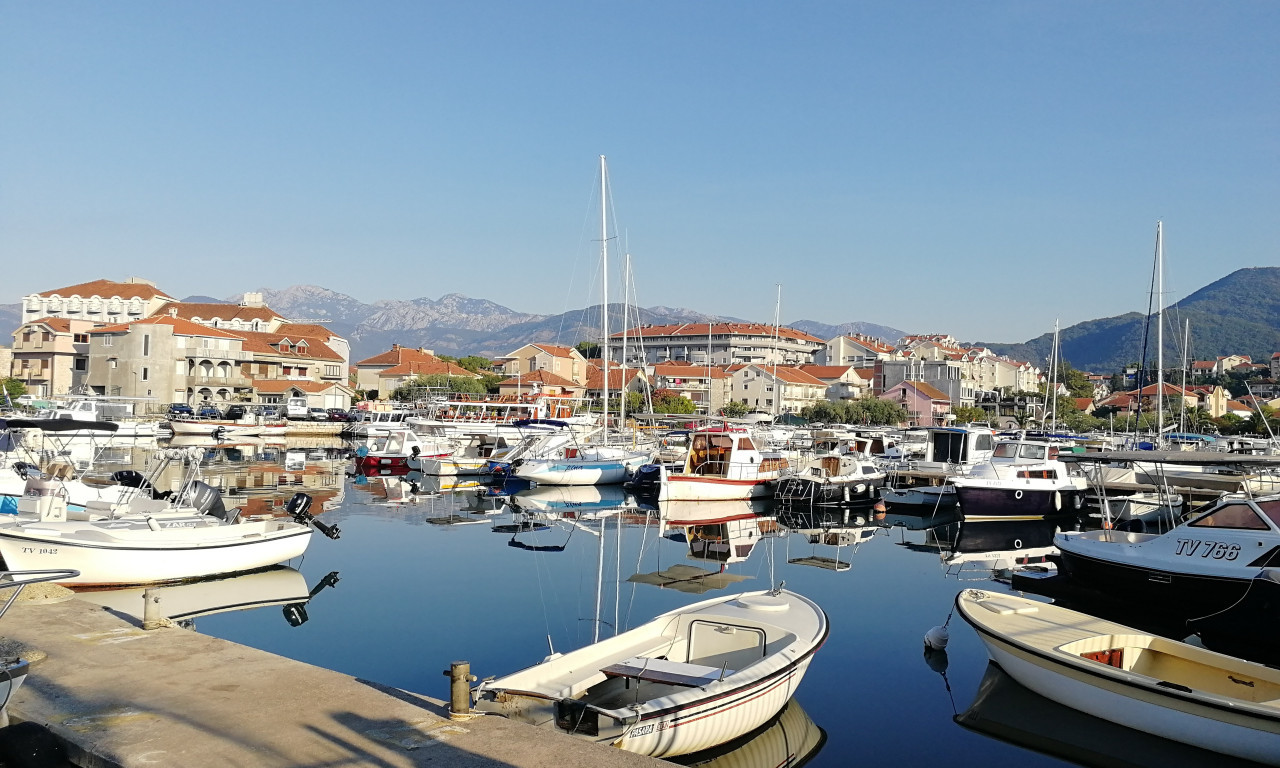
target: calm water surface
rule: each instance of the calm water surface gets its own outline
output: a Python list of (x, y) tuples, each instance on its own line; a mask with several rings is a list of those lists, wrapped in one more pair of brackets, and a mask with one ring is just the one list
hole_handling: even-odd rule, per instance
[[(548, 653), (548, 636), (558, 652), (592, 642), (598, 573), (602, 572), (600, 637), (638, 625), (665, 611), (732, 591), (765, 589), (780, 583), (819, 602), (830, 618), (830, 639), (817, 654), (794, 699), (828, 738), (810, 766), (944, 763), (949, 766), (1062, 765), (1068, 762), (966, 729), (952, 719), (972, 703), (988, 668), (986, 649), (968, 626), (954, 617), (946, 659), (925, 663), (922, 634), (946, 620), (957, 592), (966, 587), (1010, 591), (993, 578), (993, 567), (1008, 567), (1008, 549), (1036, 558), (1046, 550), (1056, 523), (960, 526), (952, 521), (892, 514), (877, 522), (855, 513), (848, 519), (824, 519), (844, 533), (816, 536), (795, 530), (816, 528), (825, 521), (791, 515), (761, 505), (762, 521), (751, 521), (752, 537), (736, 536), (734, 556), (726, 563), (691, 558), (689, 543), (666, 538), (656, 510), (633, 509), (602, 524), (589, 518), (597, 511), (635, 502), (618, 489), (533, 489), (508, 500), (487, 498), (474, 489), (434, 494), (430, 477), (412, 485), (404, 478), (349, 478), (346, 463), (326, 459), (326, 452), (242, 451), (209, 451), (215, 470), (267, 486), (248, 491), (255, 504), (282, 504), (295, 489), (315, 492), (325, 521), (341, 526), (340, 541), (315, 536), (304, 559), (291, 564), (310, 588), (334, 571), (339, 579), (304, 605), (305, 622), (293, 627), (280, 606), (200, 616), (193, 624), (201, 632), (388, 685), (447, 699), (447, 681), (441, 674), (452, 660), (467, 659), (478, 676), (505, 674), (538, 662)], [(730, 574), (742, 579), (699, 595), (627, 579), (665, 571), (674, 565)], [(1033, 700), (1009, 706), (1015, 731), (1078, 715), (1021, 691)], [(505, 526), (530, 517), (543, 521), (538, 530), (511, 533)], [(1197, 765), (1208, 758), (1177, 746), (1180, 764)], [(1142, 764), (1170, 743), (1138, 744)], [(1087, 756), (1040, 744), (1037, 748), (1091, 762)], [(998, 720), (1006, 716), (994, 703), (985, 710)], [(246, 591), (260, 588), (239, 576)], [(284, 472), (288, 457), (296, 474)]]

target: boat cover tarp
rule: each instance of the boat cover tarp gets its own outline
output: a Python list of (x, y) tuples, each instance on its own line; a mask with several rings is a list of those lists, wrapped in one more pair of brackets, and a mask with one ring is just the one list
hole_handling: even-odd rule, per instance
[(1141, 462), (1167, 464), (1229, 466), (1240, 466), (1244, 465), (1280, 467), (1280, 456), (1272, 456), (1241, 454), (1233, 454), (1217, 451), (1102, 451), (1082, 454), (1060, 454), (1059, 459), (1065, 462), (1098, 463), (1119, 462)]
[(37, 429), (48, 432), (91, 431), (99, 431), (116, 432), (119, 427), (117, 423), (102, 421), (89, 421), (61, 418), (51, 419), (18, 419), (0, 420), (0, 429)]

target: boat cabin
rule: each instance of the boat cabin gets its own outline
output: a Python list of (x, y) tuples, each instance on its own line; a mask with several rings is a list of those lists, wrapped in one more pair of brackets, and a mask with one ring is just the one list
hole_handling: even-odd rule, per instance
[(785, 469), (789, 466), (786, 459), (775, 453), (763, 454), (757, 447), (752, 437), (744, 430), (709, 430), (695, 433), (691, 436), (690, 447), (683, 474), (711, 477), (734, 478)]
[(926, 442), (924, 454), (919, 463), (919, 468), (944, 470), (953, 465), (973, 465), (988, 461), (994, 453), (995, 439), (992, 429), (975, 427), (938, 427), (926, 429)]

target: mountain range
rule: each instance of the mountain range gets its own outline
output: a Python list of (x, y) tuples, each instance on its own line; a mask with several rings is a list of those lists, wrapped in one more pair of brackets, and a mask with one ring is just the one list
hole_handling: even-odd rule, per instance
[[(1257, 267), (1238, 270), (1189, 295), (1164, 313), (1164, 361), (1167, 368), (1181, 367), (1184, 323), (1189, 322), (1190, 338), (1188, 359), (1213, 360), (1220, 356), (1235, 354), (1249, 355), (1255, 362), (1266, 363), (1280, 348), (1280, 267)], [(1113, 372), (1142, 359), (1145, 333), (1148, 367), (1154, 366), (1157, 355), (1157, 329), (1155, 317), (1148, 325), (1146, 314), (1132, 312), (1116, 316), (1082, 322), (1059, 331), (1061, 356), (1076, 368), (1098, 372)], [(1052, 332), (1021, 343), (974, 342), (1001, 354), (1038, 363), (1046, 362), (1052, 350)]]
[[(431, 349), (440, 354), (500, 356), (532, 341), (571, 345), (600, 336), (599, 308), (594, 306), (553, 315), (523, 313), (490, 300), (451, 293), (437, 299), (385, 300), (368, 303), (321, 286), (297, 285), (282, 289), (259, 289), (268, 305), (292, 320), (320, 322), (350, 340), (355, 361), (388, 349), (392, 343)], [(1280, 348), (1280, 267), (1240, 269), (1190, 295), (1165, 312), (1165, 360), (1168, 367), (1176, 367), (1182, 358), (1181, 342), (1184, 321), (1190, 321), (1191, 355), (1195, 360), (1244, 353), (1263, 363)], [(1059, 332), (1063, 357), (1078, 368), (1109, 373), (1142, 358), (1144, 329), (1147, 336), (1147, 357), (1154, 362), (1156, 332), (1142, 313), (1130, 313), (1078, 323)], [(785, 324), (824, 339), (858, 332), (894, 342), (905, 334), (899, 329), (862, 321), (831, 325), (804, 319)], [(626, 325), (719, 321), (743, 322), (739, 318), (709, 315), (688, 309), (656, 306), (629, 310)], [(1051, 332), (1021, 343), (972, 341), (1017, 359), (1043, 363), (1051, 353)], [(14, 330), (21, 322), (20, 304), (0, 305), (0, 330)], [(610, 329), (623, 328), (622, 304), (609, 306)], [(193, 295), (184, 300), (214, 302), (220, 299)], [(232, 303), (242, 300), (242, 294), (220, 300)]]

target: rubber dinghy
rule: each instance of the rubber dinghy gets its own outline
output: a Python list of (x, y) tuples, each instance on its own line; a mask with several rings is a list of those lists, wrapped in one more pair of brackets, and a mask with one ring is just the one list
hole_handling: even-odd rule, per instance
[(481, 683), (474, 692), (478, 709), (558, 730), (635, 753), (664, 757), (705, 750), (742, 736), (770, 721), (791, 699), (815, 653), (828, 636), (827, 616), (817, 604), (795, 593), (780, 589), (717, 598), (668, 612), (635, 629), (563, 655), (556, 654), (528, 669)]
[(1280, 765), (1280, 670), (1146, 633), (1049, 604), (1015, 596), (968, 589), (956, 597), (956, 608), (987, 646), (990, 657), (1014, 679), (1041, 696), (1096, 717), (1187, 744), (1271, 765)]

